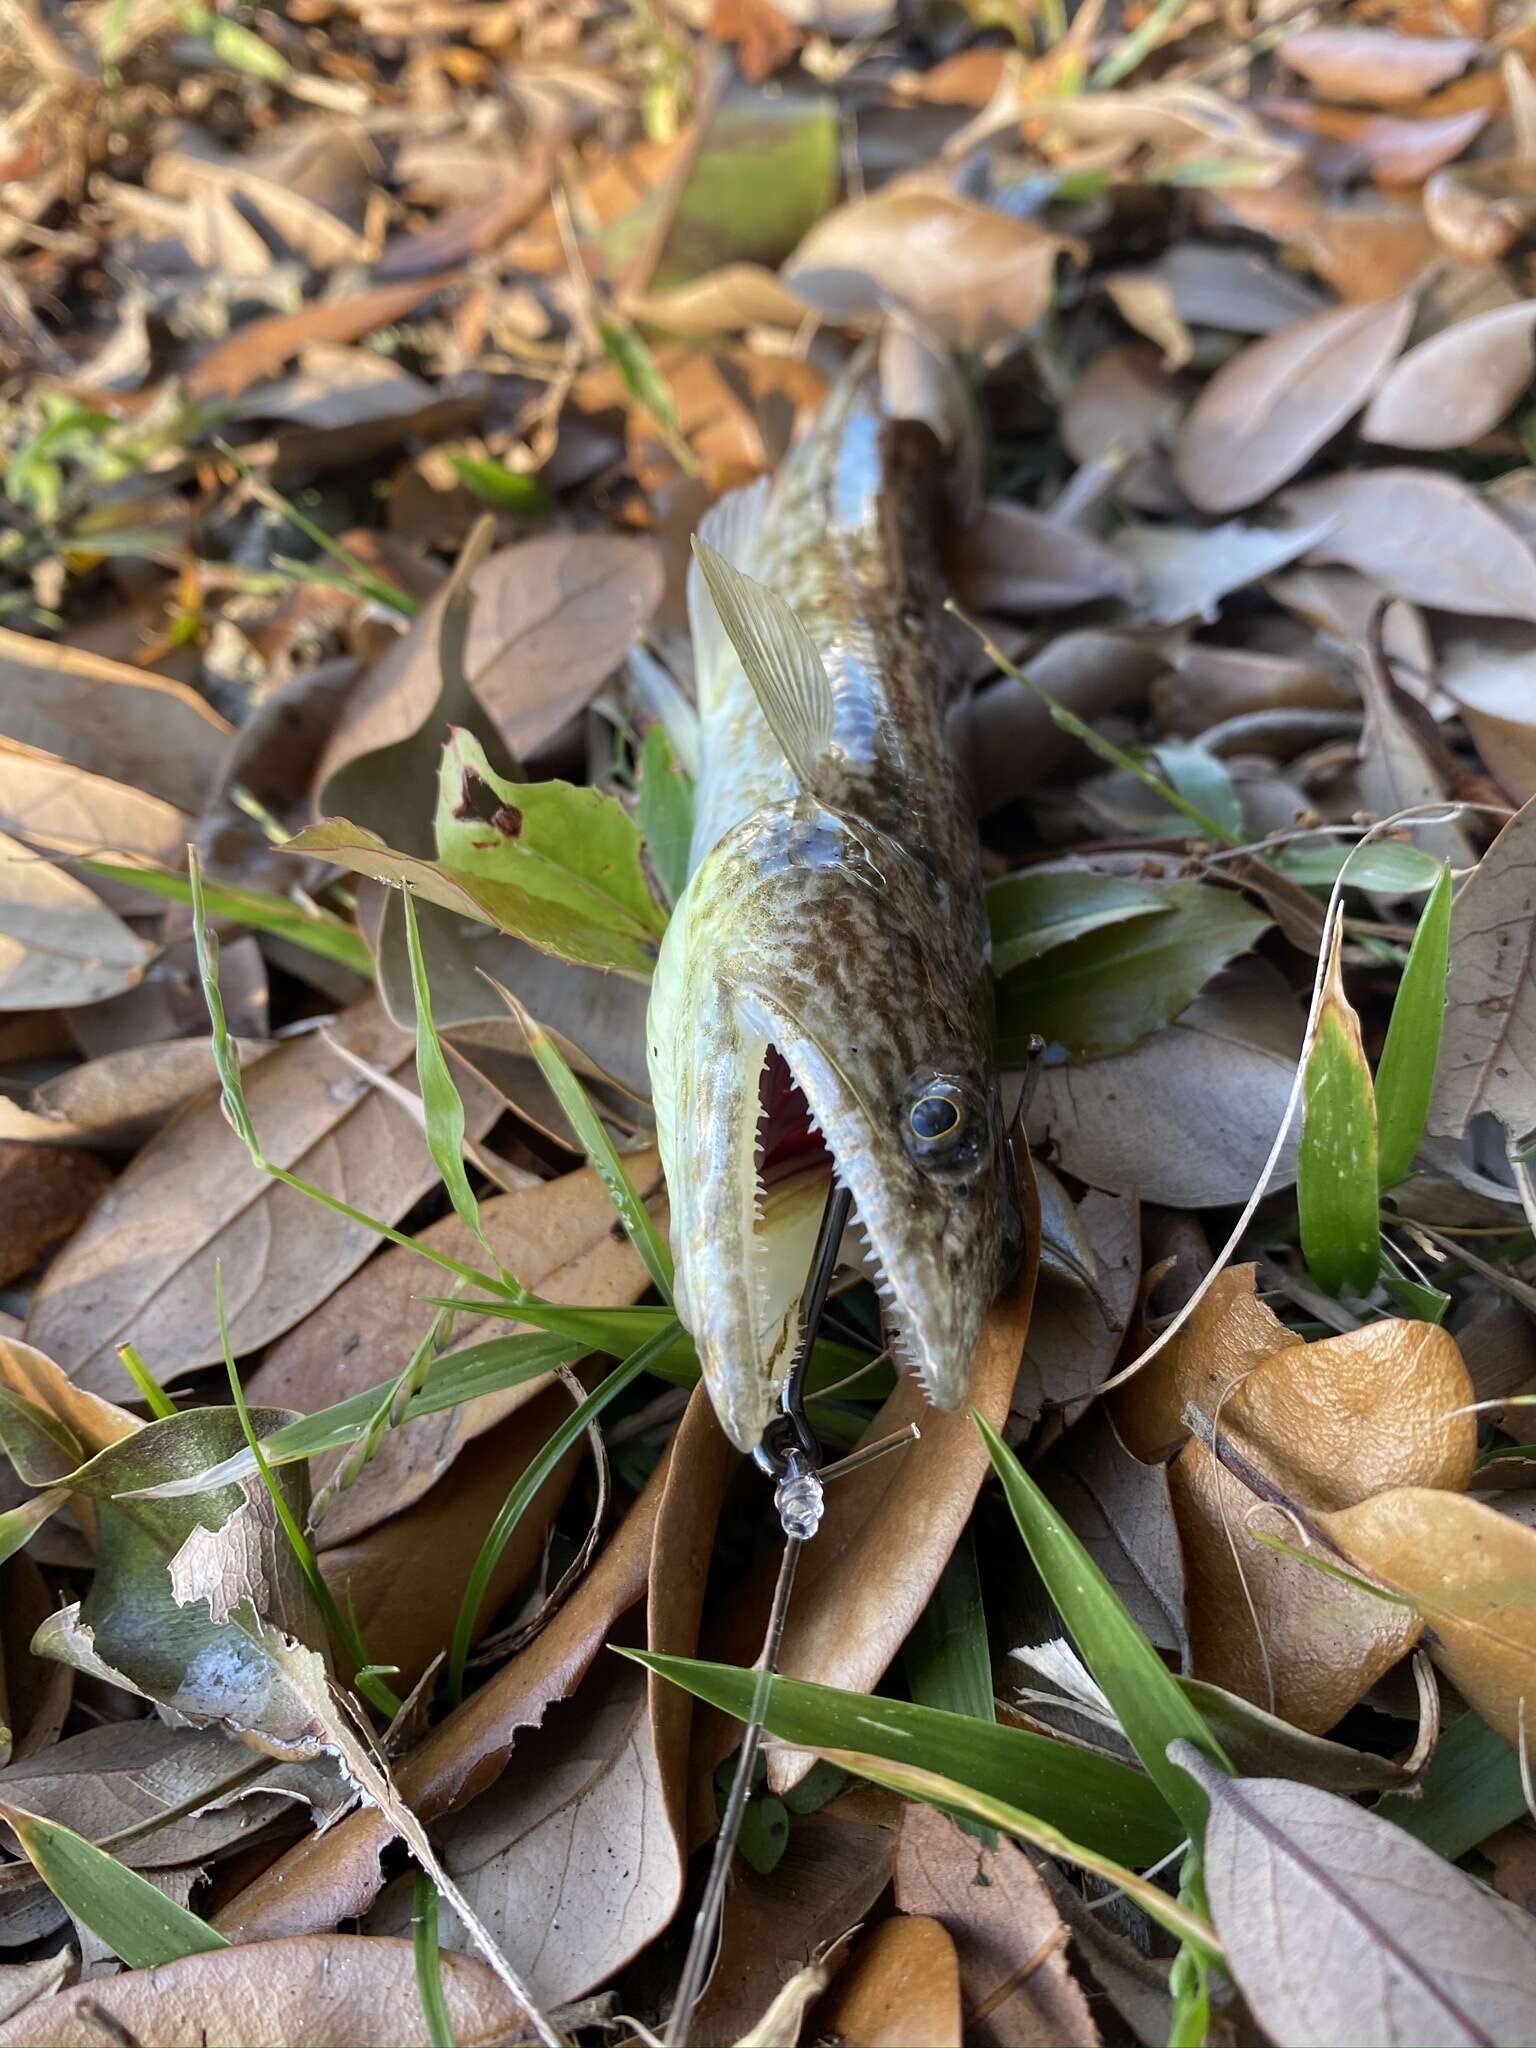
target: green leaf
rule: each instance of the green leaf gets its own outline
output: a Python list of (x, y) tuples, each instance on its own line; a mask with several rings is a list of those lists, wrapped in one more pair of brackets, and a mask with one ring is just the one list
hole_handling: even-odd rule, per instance
[(1312, 1277), (1330, 1294), (1368, 1295), (1376, 1282), (1380, 1251), (1376, 1114), (1370, 1073), (1361, 1042), (1358, 1019), (1343, 989), (1340, 961), (1342, 924), (1336, 923), (1316, 1035), (1306, 1063), (1296, 1185), (1302, 1250)]
[(438, 1926), (438, 1893), (436, 1884), (428, 1874), (420, 1873), (415, 1880), (412, 1923), (416, 1981), (431, 2048), (456, 2048), (444, 1992)]
[[(420, 1387), (411, 1395), (398, 1419), (401, 1423), (449, 1409), (542, 1378), (559, 1365), (573, 1363), (592, 1349), (588, 1337), (569, 1338), (535, 1332), (488, 1340), (433, 1360)], [(276, 1429), (261, 1440), (268, 1467), (275, 1468), (341, 1449), (359, 1440), (399, 1381), (391, 1379)], [(143, 1490), (146, 1498), (176, 1498), (240, 1480), (256, 1472), (256, 1461), (246, 1447), (217, 1462)]]
[(987, 909), (991, 933), (993, 975), (1001, 977), (1046, 952), (1099, 929), (1169, 912), (1172, 906), (1153, 885), (1113, 876), (1070, 872), (1029, 872), (995, 882), (987, 891)]
[(1012, 973), (997, 986), (997, 1050), (1003, 1064), (1020, 1064), (1027, 1055), (1030, 1035), (1037, 1032), (1079, 1061), (1129, 1049), (1179, 1016), (1220, 968), (1253, 946), (1272, 921), (1232, 891), (1189, 881), (1155, 884), (1165, 915), (1141, 917), (1076, 938)]
[(676, 762), (664, 727), (658, 720), (647, 731), (640, 755), (636, 815), (646, 851), (669, 902), (676, 903), (686, 885), (694, 814), (694, 792), (691, 780)]
[[(372, 957), (360, 933), (351, 925), (318, 907), (299, 905), (275, 893), (203, 879), (201, 885), (204, 912), (278, 937), (346, 967), (368, 980), (373, 976)], [(190, 904), (194, 898), (190, 878), (168, 870), (83, 859), (74, 864), (83, 871), (173, 901)]]
[(1171, 740), (1160, 742), (1151, 752), (1171, 785), (1190, 804), (1221, 827), (1229, 842), (1239, 842), (1246, 834), (1241, 802), (1225, 764), (1204, 746), (1192, 741)]
[(1013, 1835), (1052, 1856), (1084, 1867), (1129, 1897), (1176, 1938), (1197, 1948), (1210, 1961), (1221, 1961), (1222, 1952), (1217, 1935), (1209, 1922), (1133, 1871), (1071, 1839), (1042, 1819), (998, 1798), (974, 1790), (940, 1773), (904, 1766), (881, 1765), (866, 1756), (847, 1751), (834, 1753), (837, 1763), (889, 1789), (971, 1817)]
[[(768, 1734), (795, 1747), (860, 1754), (946, 1775), (975, 1792), (1016, 1804), (1098, 1853), (1139, 1868), (1154, 1863), (1176, 1846), (1184, 1830), (1151, 1780), (1123, 1763), (1031, 1732), (895, 1700), (772, 1675), (766, 1681), (761, 1719)], [(655, 1653), (619, 1650), (741, 1721), (750, 1715), (760, 1674), (750, 1669)]]
[(1283, 846), (1268, 854), (1269, 864), (1288, 878), (1304, 886), (1330, 890), (1347, 860), (1348, 864), (1347, 886), (1394, 895), (1418, 894), (1432, 888), (1440, 872), (1440, 862), (1406, 844), (1381, 839), (1359, 849), (1357, 842), (1331, 839), (1320, 843)]
[(975, 1417), (1029, 1553), (1087, 1668), (1107, 1698), (1130, 1745), (1198, 1846), (1209, 1806), (1204, 1791), (1167, 1759), (1167, 1744), (1180, 1738), (1191, 1741), (1214, 1766), (1230, 1773), (1231, 1766), (1215, 1736), (1066, 1521), (979, 1412)]
[(69, 1489), (58, 1485), (35, 1494), (18, 1506), (0, 1513), (0, 1565), (24, 1549), (36, 1532), (69, 1499)]
[(1442, 868), (1421, 914), (1395, 1000), (1375, 1079), (1379, 1188), (1386, 1191), (1408, 1177), (1422, 1136), (1436, 1071), (1446, 1007), (1452, 891), (1451, 871), (1447, 863)]
[(698, 476), (698, 463), (682, 434), (670, 388), (646, 342), (631, 323), (615, 316), (599, 320), (598, 331), (604, 352), (614, 366), (629, 397), (648, 414), (669, 451), (687, 476)]
[(915, 1702), (981, 1720), (996, 1721), (988, 1632), (973, 1539), (967, 1529), (949, 1558), (929, 1600), (903, 1647), (903, 1667)]
[(463, 1157), (466, 1123), (463, 1103), (441, 1048), (433, 1020), (431, 1000), (414, 901), (407, 890), (404, 901), (408, 953), (415, 1005), (415, 1065), (423, 1108), (427, 1145), (457, 1217), (495, 1261), (482, 1229), (478, 1202), (468, 1180)]
[(484, 1540), (467, 1583), (456, 1620), (448, 1658), (448, 1683), (454, 1701), (462, 1698), (464, 1674), (483, 1601), (497, 1562), (527, 1507), (569, 1449), (620, 1392), (650, 1367), (652, 1359), (669, 1348), (678, 1327), (670, 1317), (666, 1326), (631, 1354), (556, 1428), (514, 1484)]
[(1383, 1797), (1372, 1811), (1391, 1821), (1453, 1862), (1499, 1829), (1526, 1814), (1519, 1760), (1513, 1748), (1473, 1711), (1462, 1713), (1441, 1736), (1425, 1776), (1415, 1794), (1395, 1793)]
[(187, 1956), (227, 1948), (227, 1940), (195, 1914), (162, 1893), (155, 1885), (64, 1825), (0, 1801), (0, 1817), (14, 1830), (29, 1861), (52, 1893), (131, 1969), (149, 1969)]
[(744, 1811), (737, 1844), (742, 1857), (752, 1869), (761, 1875), (768, 1875), (777, 1867), (789, 1845), (789, 1821), (786, 1806), (779, 1798), (769, 1795), (751, 1798)]
[(536, 477), (512, 470), (499, 461), (450, 452), (448, 458), (461, 484), (485, 503), (525, 519), (544, 519), (553, 512), (554, 502), (549, 492)]

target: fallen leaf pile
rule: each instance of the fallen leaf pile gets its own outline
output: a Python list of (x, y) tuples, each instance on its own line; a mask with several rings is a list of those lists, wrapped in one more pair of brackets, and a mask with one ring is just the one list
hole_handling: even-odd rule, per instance
[[(1536, 1166), (1536, 28), (1505, 0), (894, 5), (894, 0), (16, 1), (0, 27), (0, 2044), (678, 2042), (924, 2044), (1516, 2043), (1536, 2015)], [(873, 1289), (841, 1275), (811, 1373), (823, 1454), (888, 1447), (838, 1480), (799, 1565), (773, 1680), (754, 1676), (780, 1558), (769, 1488), (718, 1431), (672, 1297), (643, 1033), (650, 974), (687, 873), (700, 736), (685, 593), (690, 536), (713, 501), (777, 466), (862, 338), (879, 333), (888, 401), (941, 431), (958, 747), (981, 819), (998, 1030), (1028, 1222), (1028, 1257), (982, 1330), (967, 1411), (940, 1417), (889, 1366)], [(764, 1729), (719, 1922), (717, 1966), (691, 2016), (675, 2000), (746, 1718)], [(824, 1185), (805, 1173), (769, 1189), (767, 1226), (806, 1229)]]

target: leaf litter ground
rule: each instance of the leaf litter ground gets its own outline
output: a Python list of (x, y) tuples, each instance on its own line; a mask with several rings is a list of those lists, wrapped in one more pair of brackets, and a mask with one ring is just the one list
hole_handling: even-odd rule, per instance
[[(845, 1274), (813, 1361), (811, 1416), (828, 1455), (918, 1423), (920, 1439), (839, 1483), (801, 1569), (696, 2041), (1514, 2043), (1536, 2012), (1528, 1724), (1536, 1691), (1536, 905), (1535, 36), (1514, 7), (1054, 4), (900, 10), (879, 0), (497, 0), (473, 9), (22, 0), (1, 24), (0, 413), (0, 1448), (0, 2043), (641, 2041), (666, 2032), (777, 1564), (766, 1490), (720, 1437), (675, 1316), (641, 1039), (648, 978), (685, 872), (699, 744), (683, 589), (689, 537), (716, 496), (774, 467), (860, 335), (902, 306), (955, 354), (984, 449), (947, 509), (957, 654), (975, 685), (955, 721), (982, 813), (1003, 1065), (1048, 1041), (1029, 1101), (1039, 1257), (984, 1330), (969, 1415), (937, 1418), (889, 1371), (872, 1290)], [(770, 1190), (770, 1226), (821, 1206), (804, 1174)]]

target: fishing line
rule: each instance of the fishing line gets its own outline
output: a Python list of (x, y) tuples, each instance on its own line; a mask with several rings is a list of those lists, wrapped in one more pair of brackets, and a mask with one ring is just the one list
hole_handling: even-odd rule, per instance
[(818, 1530), (823, 1510), (823, 1482), (859, 1468), (916, 1438), (913, 1425), (821, 1470), (819, 1446), (805, 1412), (805, 1382), (852, 1205), (851, 1192), (835, 1181), (828, 1194), (800, 1310), (801, 1330), (798, 1352), (782, 1388), (779, 1413), (771, 1420), (753, 1459), (775, 1483), (775, 1498), (785, 1541), (762, 1647), (754, 1666), (753, 1691), (733, 1777), (665, 2037), (666, 2048), (686, 2048), (689, 2027), (714, 1954), (730, 1869), (760, 1751), (771, 1680), (775, 1675), (801, 1548)]

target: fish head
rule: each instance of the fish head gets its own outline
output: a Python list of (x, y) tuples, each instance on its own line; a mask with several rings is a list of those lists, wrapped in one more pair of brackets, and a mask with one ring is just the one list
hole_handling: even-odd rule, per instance
[[(963, 1402), (982, 1317), (1019, 1252), (1019, 1226), (991, 1040), (991, 982), (974, 896), (964, 899), (893, 839), (802, 796), (762, 810), (727, 835), (701, 865), (673, 916), (653, 996), (650, 1047), (661, 1147), (670, 1192), (679, 1313), (692, 1333), (723, 1427), (742, 1448), (754, 1447), (773, 1408), (798, 1335), (798, 1308), (823, 1204), (804, 1189), (825, 1190), (828, 1170), (852, 1194), (854, 1242), (879, 1293), (892, 1355), (944, 1410)], [(798, 1198), (777, 1200), (786, 1180)]]

